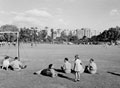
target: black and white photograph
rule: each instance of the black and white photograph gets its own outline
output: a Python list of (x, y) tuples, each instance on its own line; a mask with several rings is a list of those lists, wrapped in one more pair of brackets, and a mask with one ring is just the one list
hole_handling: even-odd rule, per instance
[(120, 88), (120, 0), (0, 0), (0, 88)]

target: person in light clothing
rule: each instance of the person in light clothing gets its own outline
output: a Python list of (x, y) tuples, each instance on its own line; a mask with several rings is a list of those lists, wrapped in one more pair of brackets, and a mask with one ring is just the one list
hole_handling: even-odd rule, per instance
[(61, 68), (63, 72), (67, 73), (71, 73), (71, 62), (70, 64), (68, 58), (65, 58), (64, 60), (64, 64)]
[(2, 69), (3, 69), (5, 68), (7, 71), (10, 64), (9, 60), (9, 56), (6, 56), (3, 61), (2, 65)]
[(84, 72), (84, 71), (81, 60), (80, 60), (78, 55), (75, 55), (74, 70), (75, 72), (75, 81), (79, 81), (80, 79), (80, 74)]
[(97, 66), (95, 62), (94, 63), (94, 59), (90, 59), (89, 64), (87, 67), (87, 71), (92, 74), (98, 73), (97, 72)]
[(16, 57), (15, 56), (14, 61), (11, 62), (10, 65), (12, 69), (18, 71), (27, 67), (27, 65), (23, 65), (21, 61), (18, 60), (18, 57)]

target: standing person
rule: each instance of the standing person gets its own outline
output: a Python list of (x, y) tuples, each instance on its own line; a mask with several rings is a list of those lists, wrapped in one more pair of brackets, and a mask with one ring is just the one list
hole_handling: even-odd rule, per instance
[(93, 74), (97, 73), (97, 66), (95, 62), (93, 61), (95, 60), (91, 58), (89, 61), (88, 67), (87, 65), (86, 68), (86, 72)]
[(15, 56), (14, 61), (11, 62), (10, 65), (12, 69), (18, 71), (27, 67), (27, 65), (23, 65), (21, 61), (18, 60), (18, 57), (16, 57)]
[(67, 73), (71, 73), (71, 64), (68, 59), (69, 58), (65, 58), (64, 60), (64, 64), (61, 68), (63, 72)]
[(31, 42), (31, 47), (33, 47), (33, 42)]
[(81, 60), (80, 60), (78, 55), (75, 55), (74, 70), (75, 72), (75, 82), (80, 80), (80, 74), (83, 73), (84, 69), (83, 69)]
[(5, 68), (7, 71), (10, 64), (9, 60), (9, 56), (6, 56), (3, 61), (2, 64), (2, 68), (3, 70)]

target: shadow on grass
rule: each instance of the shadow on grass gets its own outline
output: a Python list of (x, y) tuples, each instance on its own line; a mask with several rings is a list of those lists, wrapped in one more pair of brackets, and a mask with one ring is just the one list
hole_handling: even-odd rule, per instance
[(113, 75), (120, 76), (120, 73), (118, 73), (107, 71), (107, 73), (109, 73)]
[(62, 69), (55, 69), (56, 72), (65, 73)]
[[(43, 69), (43, 70), (36, 72), (32, 73), (35, 75), (41, 75), (45, 76), (50, 77), (52, 76), (51, 71), (50, 73), (48, 69)], [(74, 81), (74, 79), (66, 76), (62, 74), (64, 74), (64, 72), (60, 69), (55, 69), (55, 71), (60, 72), (62, 73), (58, 73), (57, 76), (61, 78), (64, 78), (69, 80)]]
[(58, 74), (58, 77), (64, 78), (69, 80), (74, 81), (74, 79), (66, 76), (62, 74)]
[[(8, 68), (8, 69), (13, 71), (13, 69), (10, 65)], [(7, 70), (4, 66), (3, 70)], [(0, 69), (2, 69), (2, 66), (0, 66)]]
[[(62, 69), (55, 69), (56, 72), (65, 73)], [(71, 69), (71, 73), (74, 74), (75, 74), (75, 71)]]

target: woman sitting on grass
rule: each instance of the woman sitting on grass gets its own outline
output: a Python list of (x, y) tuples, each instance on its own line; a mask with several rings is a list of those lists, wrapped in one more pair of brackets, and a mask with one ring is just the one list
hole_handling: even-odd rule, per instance
[(23, 65), (23, 63), (22, 62), (18, 60), (18, 57), (16, 57), (15, 56), (14, 61), (11, 62), (10, 65), (11, 70), (15, 70), (18, 71), (27, 67), (27, 65)]
[(2, 69), (8, 70), (10, 64), (9, 57), (10, 56), (6, 56), (2, 62)]
[(71, 63), (70, 63), (68, 58), (65, 58), (64, 60), (64, 64), (61, 68), (62, 71), (66, 73), (71, 73)]
[(52, 77), (56, 77), (57, 75), (57, 74), (54, 69), (54, 65), (52, 64), (50, 64), (47, 69), (40, 70), (34, 73), (34, 74), (38, 74), (39, 75), (40, 74)]
[(91, 58), (89, 62), (88, 66), (85, 67), (85, 72), (93, 74), (97, 73), (97, 66), (95, 62), (94, 63), (94, 59)]

